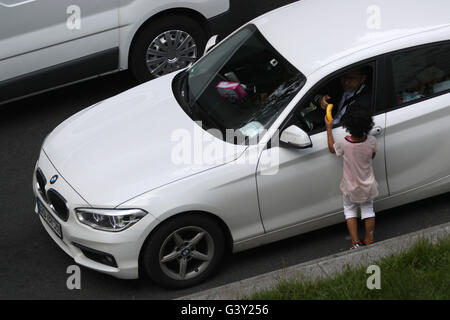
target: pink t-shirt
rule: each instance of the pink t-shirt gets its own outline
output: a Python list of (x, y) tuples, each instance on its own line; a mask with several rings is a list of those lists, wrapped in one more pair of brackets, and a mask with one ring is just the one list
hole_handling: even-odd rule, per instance
[(368, 136), (366, 140), (361, 142), (351, 142), (348, 137), (334, 144), (334, 147), (337, 157), (343, 156), (343, 178), (340, 185), (341, 191), (354, 203), (362, 203), (370, 201), (374, 199), (378, 196), (378, 185), (375, 179), (372, 164), (372, 155), (377, 152), (378, 152), (380, 145), (374, 136)]

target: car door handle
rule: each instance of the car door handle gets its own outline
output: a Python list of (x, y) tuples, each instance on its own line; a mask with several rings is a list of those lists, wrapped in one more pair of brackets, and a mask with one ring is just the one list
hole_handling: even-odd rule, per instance
[(11, 3), (5, 3), (1, 1), (0, 2), (0, 6), (3, 6), (9, 8), (15, 7), (27, 4), (33, 2), (35, 2), (35, 0), (22, 0), (24, 1), (19, 1), (15, 2), (11, 1)]
[(379, 126), (377, 126), (373, 128), (369, 133), (369, 135), (375, 136), (381, 134), (382, 130), (383, 129)]

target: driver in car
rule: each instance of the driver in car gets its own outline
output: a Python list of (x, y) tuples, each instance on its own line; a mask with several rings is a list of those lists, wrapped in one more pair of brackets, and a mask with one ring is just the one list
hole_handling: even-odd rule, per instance
[(331, 102), (334, 106), (332, 113), (333, 119), (333, 124), (337, 124), (340, 123), (342, 117), (345, 113), (348, 106), (356, 102), (362, 106), (371, 106), (372, 99), (371, 94), (370, 85), (367, 84), (368, 72), (367, 68), (361, 67), (363, 68), (354, 69), (347, 72), (340, 77), (340, 82), (342, 89), (334, 93), (329, 93), (332, 95), (316, 95), (313, 100), (314, 104), (321, 107), (324, 111)]

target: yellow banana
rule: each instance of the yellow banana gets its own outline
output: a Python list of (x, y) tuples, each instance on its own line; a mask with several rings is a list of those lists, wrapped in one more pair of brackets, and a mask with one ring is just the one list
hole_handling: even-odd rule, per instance
[(332, 112), (333, 104), (328, 104), (326, 111), (327, 120), (330, 121), (332, 121), (333, 120), (332, 116)]

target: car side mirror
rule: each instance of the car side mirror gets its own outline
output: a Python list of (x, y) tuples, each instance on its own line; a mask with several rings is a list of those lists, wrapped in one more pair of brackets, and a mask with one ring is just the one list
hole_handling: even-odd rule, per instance
[(280, 145), (293, 148), (299, 149), (303, 149), (312, 147), (312, 142), (309, 136), (306, 132), (295, 125), (291, 125), (282, 132), (280, 138)]
[(208, 52), (217, 44), (218, 40), (218, 35), (213, 35), (208, 41), (205, 47), (204, 54), (206, 54)]

